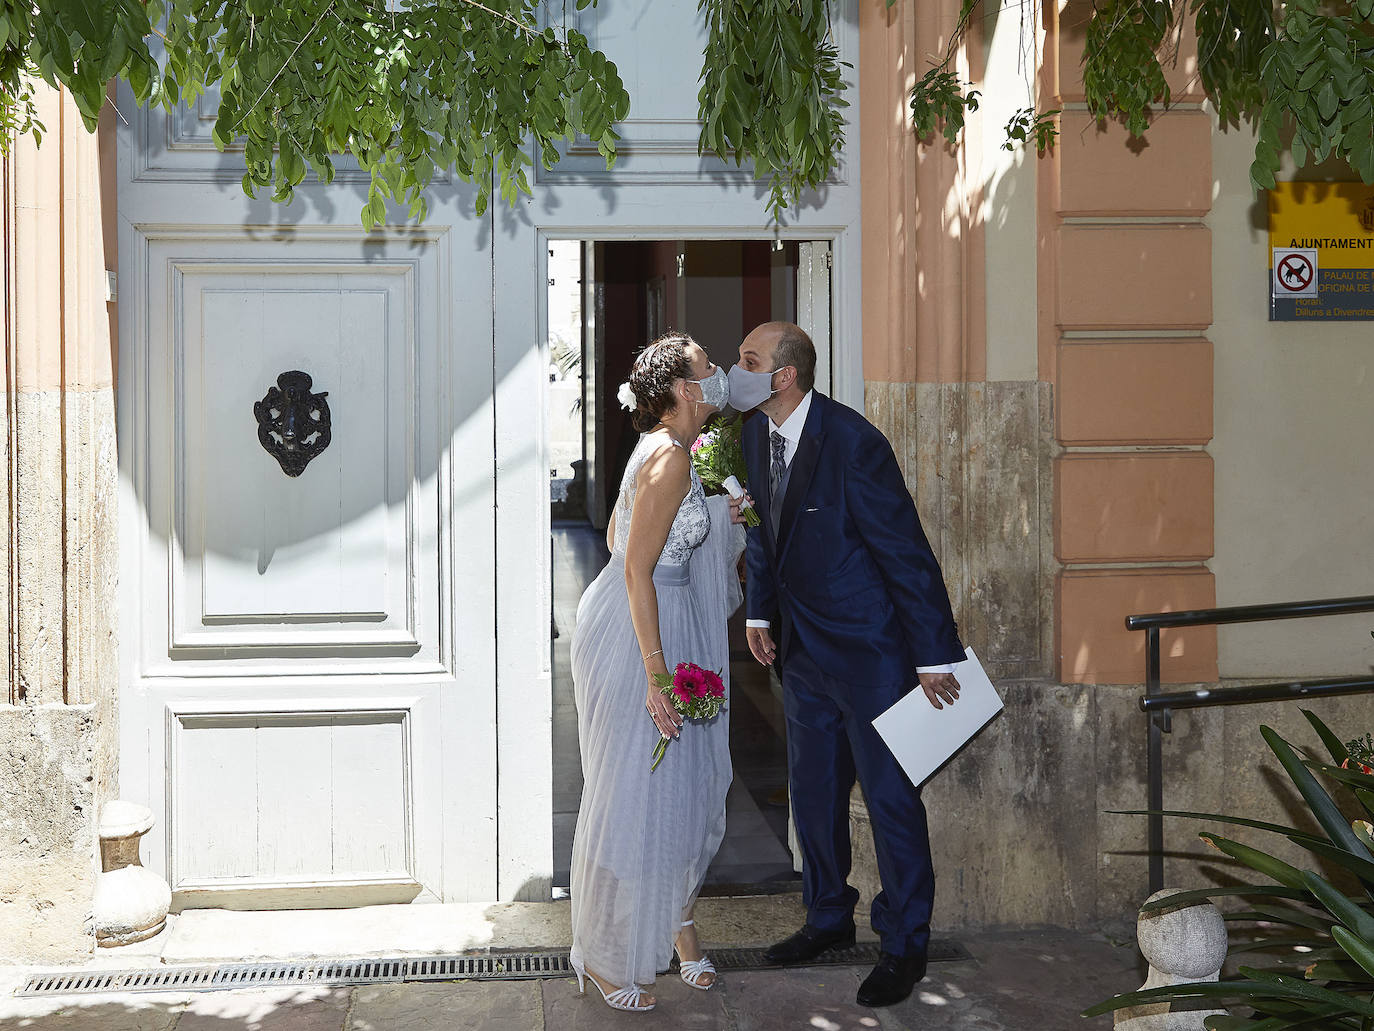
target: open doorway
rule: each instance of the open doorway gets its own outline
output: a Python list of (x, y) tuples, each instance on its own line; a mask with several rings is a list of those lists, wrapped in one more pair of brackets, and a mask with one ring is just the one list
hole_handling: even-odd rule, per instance
[[(818, 351), (817, 388), (828, 391), (830, 378), (829, 243), (761, 240), (551, 240), (548, 255), (548, 446), (551, 512), (554, 891), (568, 887), (572, 842), (582, 783), (569, 653), (579, 598), (607, 561), (606, 527), (619, 490), (621, 475), (639, 437), (615, 397), (634, 357), (646, 342), (672, 328), (690, 333), (717, 364), (727, 368), (737, 360), (740, 340), (755, 325), (778, 318), (799, 323), (811, 333)], [(752, 660), (744, 640), (742, 608), (730, 620), (731, 673), (730, 744), (735, 777), (727, 801), (727, 834), (707, 877), (706, 893), (758, 893), (792, 888), (798, 875), (789, 845), (785, 744), (780, 687), (775, 677)]]

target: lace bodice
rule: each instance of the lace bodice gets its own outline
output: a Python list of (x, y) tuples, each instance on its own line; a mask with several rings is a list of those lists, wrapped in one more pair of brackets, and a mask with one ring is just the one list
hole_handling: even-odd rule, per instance
[[(710, 523), (704, 490), (695, 468), (690, 471), (691, 484), (671, 527), (659, 560), (662, 564), (679, 565), (686, 564), (692, 553), (706, 538)], [(645, 434), (640, 439), (626, 467), (615, 511), (615, 533), (613, 554), (624, 557), (629, 533), (638, 472), (645, 460), (660, 447), (664, 446), (662, 437)], [(679, 446), (674, 440), (669, 446)]]

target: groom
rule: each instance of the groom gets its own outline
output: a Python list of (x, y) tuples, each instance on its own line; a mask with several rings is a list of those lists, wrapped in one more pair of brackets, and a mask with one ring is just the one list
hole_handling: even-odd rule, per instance
[(743, 411), (756, 406), (766, 417), (749, 420), (743, 438), (749, 482), (761, 523), (747, 532), (747, 639), (754, 657), (766, 666), (777, 662), (783, 682), (792, 808), (803, 861), (804, 928), (765, 952), (772, 964), (796, 964), (855, 941), (854, 908), (859, 894), (845, 882), (850, 869), (849, 794), (857, 774), (870, 814), (882, 890), (871, 903), (871, 923), (881, 940), (882, 957), (858, 991), (857, 1003), (875, 1008), (903, 1001), (925, 974), (934, 884), (925, 810), (918, 794), (870, 722), (911, 689), (915, 679), (937, 710), (959, 697), (952, 664), (965, 658), (939, 569), (887, 439), (859, 413), (813, 390), (816, 352), (807, 334), (792, 323), (770, 322), (753, 329), (740, 346), (740, 363), (730, 372), (731, 406)]

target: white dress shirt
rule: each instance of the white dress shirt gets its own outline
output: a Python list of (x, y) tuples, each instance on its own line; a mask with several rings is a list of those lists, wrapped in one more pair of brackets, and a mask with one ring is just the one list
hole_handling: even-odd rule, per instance
[[(777, 432), (784, 438), (784, 467), (789, 467), (796, 454), (812, 401), (813, 391), (808, 391), (796, 408), (780, 425), (774, 423), (770, 416), (768, 422), (770, 464), (771, 462), (771, 434)], [(922, 666), (917, 668), (917, 673), (952, 673), (954, 668), (952, 664), (940, 664), (933, 666)], [(770, 620), (758, 619), (746, 619), (746, 626), (771, 629)], [(770, 506), (776, 501), (781, 499), (770, 499)]]

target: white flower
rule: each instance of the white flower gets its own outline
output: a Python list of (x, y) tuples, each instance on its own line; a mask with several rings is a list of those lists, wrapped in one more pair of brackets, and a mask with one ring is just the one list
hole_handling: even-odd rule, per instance
[(637, 400), (634, 390), (628, 382), (622, 382), (618, 388), (617, 397), (622, 407), (626, 410), (632, 412), (636, 410)]

